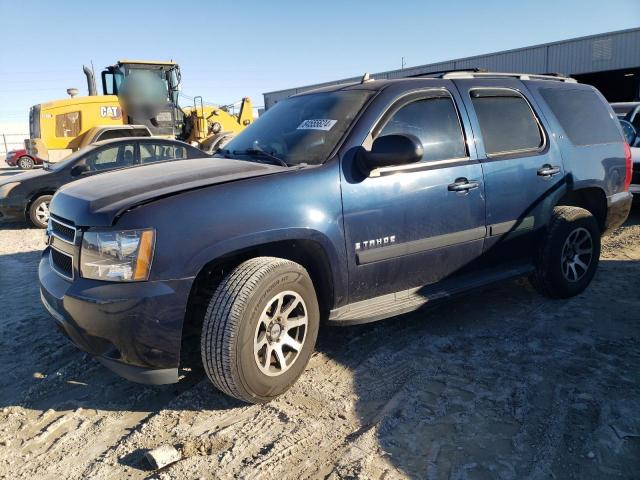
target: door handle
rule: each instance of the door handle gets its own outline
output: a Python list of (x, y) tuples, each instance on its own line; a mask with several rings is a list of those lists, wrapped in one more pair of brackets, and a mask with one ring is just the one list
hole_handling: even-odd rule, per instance
[(556, 166), (553, 166), (549, 164), (546, 164), (537, 170), (537, 174), (538, 176), (549, 177), (560, 173), (560, 167)]
[(468, 191), (479, 187), (479, 182), (474, 180), (469, 180), (465, 178), (457, 178), (454, 183), (448, 185), (448, 190), (456, 192), (468, 192)]

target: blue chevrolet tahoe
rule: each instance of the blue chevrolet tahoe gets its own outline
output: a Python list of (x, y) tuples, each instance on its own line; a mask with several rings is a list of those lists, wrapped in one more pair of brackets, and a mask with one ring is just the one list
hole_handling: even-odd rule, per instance
[(223, 392), (248, 402), (266, 402), (289, 389), (311, 357), (320, 324), (348, 325), (373, 321), (413, 311), (435, 301), (515, 276), (527, 275), (543, 295), (566, 298), (582, 292), (592, 280), (598, 265), (601, 235), (623, 223), (630, 210), (631, 157), (614, 112), (597, 90), (564, 77), (497, 73), (451, 72), (427, 77), (372, 81), (365, 77), (357, 84), (333, 86), (293, 96), (278, 103), (216, 154), (216, 158), (142, 166), (85, 179), (59, 189), (52, 201), (47, 245), (39, 266), (42, 303), (71, 341), (117, 373), (132, 380), (156, 384), (177, 382), (183, 341), (194, 332), (199, 336), (202, 362), (211, 382)]

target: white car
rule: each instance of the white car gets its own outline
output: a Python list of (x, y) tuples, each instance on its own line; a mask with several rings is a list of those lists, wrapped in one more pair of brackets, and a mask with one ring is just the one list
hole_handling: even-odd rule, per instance
[(633, 162), (633, 174), (629, 191), (635, 195), (640, 195), (640, 134), (630, 121), (621, 119), (620, 122), (626, 139), (631, 148), (631, 154)]

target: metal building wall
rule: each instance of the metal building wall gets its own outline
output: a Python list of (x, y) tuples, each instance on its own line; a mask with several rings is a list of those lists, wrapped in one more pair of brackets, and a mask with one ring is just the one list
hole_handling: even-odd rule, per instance
[[(473, 68), (481, 68), (494, 71), (540, 73), (560, 73), (572, 75), (629, 68), (640, 68), (640, 28), (621, 31), (606, 33), (523, 48), (424, 65), (372, 74), (374, 79), (387, 79), (400, 78), (446, 70)], [(265, 108), (268, 109), (278, 101), (294, 94), (326, 86), (359, 81), (359, 76), (334, 81), (277, 91), (264, 93)]]

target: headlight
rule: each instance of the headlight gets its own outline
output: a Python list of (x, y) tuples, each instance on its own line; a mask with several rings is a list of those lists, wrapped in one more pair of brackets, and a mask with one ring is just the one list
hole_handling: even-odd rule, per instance
[(152, 228), (143, 230), (113, 231), (86, 231), (83, 236), (80, 260), (81, 277), (99, 280), (116, 281), (143, 281), (148, 279), (155, 243), (155, 232)]
[(0, 186), (0, 198), (3, 198), (8, 196), (12, 189), (13, 190), (16, 186), (20, 185), (20, 182), (12, 182), (1, 185)]

